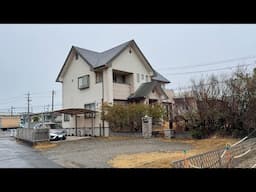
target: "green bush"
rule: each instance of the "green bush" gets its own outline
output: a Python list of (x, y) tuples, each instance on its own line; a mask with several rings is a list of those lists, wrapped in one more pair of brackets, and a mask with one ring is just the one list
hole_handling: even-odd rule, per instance
[(203, 138), (203, 134), (202, 131), (195, 129), (196, 130), (192, 130), (192, 137), (196, 139), (202, 139)]
[(152, 117), (152, 122), (157, 121), (163, 117), (164, 113), (164, 108), (159, 104), (154, 105), (136, 104), (129, 104), (125, 105), (115, 104), (112, 106), (104, 104), (103, 107), (102, 119), (106, 120), (114, 131), (141, 131), (142, 126), (141, 122), (143, 117), (146, 115)]

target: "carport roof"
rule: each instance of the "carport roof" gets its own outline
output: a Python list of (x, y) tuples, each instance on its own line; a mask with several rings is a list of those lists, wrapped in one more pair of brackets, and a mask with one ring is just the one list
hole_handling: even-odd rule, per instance
[(95, 113), (98, 111), (95, 111), (83, 108), (65, 108), (67, 109), (63, 109), (54, 111), (54, 113), (61, 113), (73, 115), (88, 113)]

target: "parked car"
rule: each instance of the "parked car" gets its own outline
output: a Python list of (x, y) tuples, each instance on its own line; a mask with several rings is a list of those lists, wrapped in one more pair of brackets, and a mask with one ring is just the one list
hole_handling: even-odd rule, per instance
[(67, 136), (67, 132), (66, 129), (63, 129), (60, 124), (55, 123), (51, 122), (48, 122), (44, 123), (39, 123), (34, 126), (34, 129), (43, 128), (48, 128), (49, 130), (50, 139), (51, 141), (53, 140), (57, 141), (55, 140), (65, 140)]

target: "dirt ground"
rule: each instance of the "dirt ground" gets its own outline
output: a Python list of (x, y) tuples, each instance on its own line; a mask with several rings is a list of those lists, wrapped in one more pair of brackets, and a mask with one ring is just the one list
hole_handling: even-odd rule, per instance
[[(40, 152), (48, 158), (59, 164), (64, 167), (71, 168), (111, 168), (112, 166), (107, 162), (120, 155), (125, 155), (141, 153), (160, 152), (173, 152), (187, 150), (191, 149), (192, 145), (188, 143), (170, 142), (165, 142), (157, 138), (146, 139), (133, 137), (106, 137), (108, 138), (96, 137), (97, 138), (91, 137), (93, 138), (86, 138), (78, 140), (68, 141), (63, 141), (57, 142), (57, 145), (53, 147), (51, 146), (47, 149), (40, 149)], [(131, 164), (130, 167), (136, 167), (137, 165)]]
[[(119, 168), (171, 168), (171, 166), (170, 162), (178, 160), (184, 158), (184, 151), (176, 151), (174, 152), (153, 152), (145, 153), (127, 154), (119, 155), (114, 158), (108, 162), (112, 167)], [(174, 143), (184, 143), (192, 145), (194, 147), (190, 150), (186, 150), (186, 156), (189, 157), (194, 155), (221, 148), (225, 146), (225, 144), (229, 143), (232, 144), (239, 140), (235, 139), (229, 138), (211, 138), (209, 139), (196, 140), (190, 139), (158, 139), (163, 142)]]

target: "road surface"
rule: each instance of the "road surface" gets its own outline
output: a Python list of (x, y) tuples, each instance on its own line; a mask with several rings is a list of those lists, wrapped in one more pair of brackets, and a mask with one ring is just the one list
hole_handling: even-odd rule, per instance
[(37, 151), (32, 148), (32, 147), (28, 146), (25, 144), (16, 142), (16, 140), (12, 137), (1, 134), (0, 135), (0, 168), (61, 168), (61, 166), (57, 164), (43, 156)]

